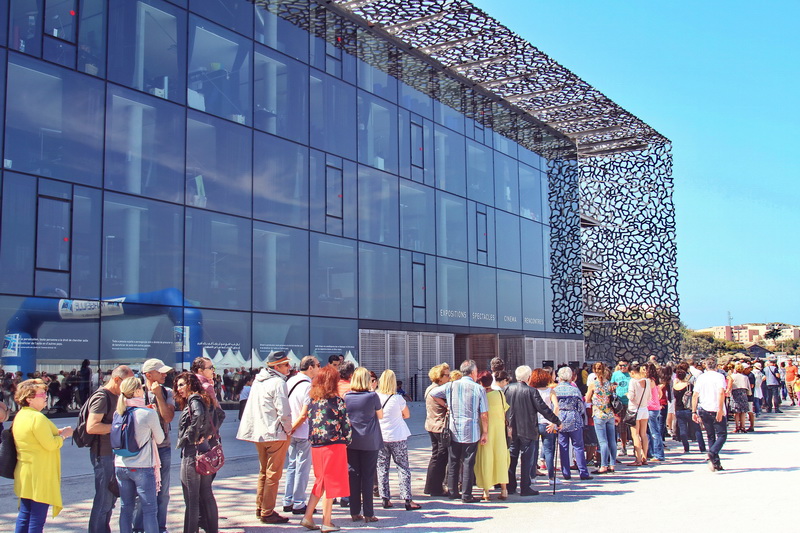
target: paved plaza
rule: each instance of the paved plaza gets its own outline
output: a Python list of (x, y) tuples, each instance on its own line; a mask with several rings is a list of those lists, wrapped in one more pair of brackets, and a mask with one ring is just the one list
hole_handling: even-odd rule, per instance
[[(422, 511), (406, 512), (397, 498), (393, 509), (385, 510), (375, 504), (379, 521), (368, 526), (351, 522), (348, 509), (334, 507), (334, 523), (348, 531), (399, 531), (417, 533), (476, 531), (574, 531), (615, 532), (638, 529), (649, 532), (748, 532), (786, 526), (784, 510), (790, 509), (800, 479), (797, 454), (800, 449), (800, 408), (784, 407), (784, 414), (763, 415), (757, 421), (757, 433), (731, 434), (721, 456), (725, 472), (711, 473), (705, 464), (705, 455), (694, 450), (684, 455), (680, 444), (670, 440), (665, 464), (636, 468), (618, 465), (616, 474), (599, 476), (589, 481), (570, 480), (558, 485), (555, 496), (542, 482), (534, 486), (543, 493), (535, 497), (510, 496), (507, 501), (498, 501), (494, 490), (492, 502), (468, 504), (422, 496), (430, 443), (424, 428), (424, 404), (413, 403), (410, 425), (413, 435), (410, 442), (415, 500), (423, 505)], [(293, 516), (290, 523), (278, 526), (264, 526), (254, 517), (255, 483), (258, 463), (253, 444), (236, 441), (236, 411), (230, 411), (222, 430), (227, 461), (213, 485), (220, 510), (220, 530), (229, 533), (260, 533), (284, 531), (305, 531), (299, 524), (300, 516)], [(69, 440), (62, 453), (64, 511), (56, 519), (48, 518), (46, 531), (85, 532), (94, 491), (87, 450), (69, 445)], [(172, 533), (182, 530), (183, 503), (179, 481), (179, 458), (173, 458), (169, 528)], [(0, 484), (0, 532), (12, 531), (18, 506), (9, 480), (1, 479)], [(75, 419), (56, 419), (56, 425), (75, 424)], [(117, 531), (118, 505), (112, 523), (112, 530)], [(397, 475), (391, 478), (393, 490), (397, 494)], [(633, 458), (621, 458), (627, 464)]]

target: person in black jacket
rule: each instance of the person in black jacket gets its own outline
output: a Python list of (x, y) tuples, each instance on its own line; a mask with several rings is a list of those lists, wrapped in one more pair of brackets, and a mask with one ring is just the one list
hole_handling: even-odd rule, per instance
[(201, 514), (203, 518), (203, 529), (208, 533), (218, 533), (218, 510), (211, 486), (214, 475), (200, 475), (196, 470), (196, 457), (198, 449), (202, 452), (208, 449), (208, 439), (214, 433), (213, 418), (213, 399), (204, 389), (196, 375), (189, 372), (183, 372), (175, 378), (175, 402), (182, 411), (178, 428), (177, 448), (181, 450), (181, 463), (180, 476), (185, 504), (184, 533), (198, 533)]
[(509, 407), (506, 415), (511, 428), (511, 440), (509, 448), (511, 458), (509, 472), (508, 494), (516, 493), (516, 472), (517, 464), (521, 455), (521, 466), (520, 495), (525, 496), (537, 495), (539, 491), (533, 490), (531, 484), (531, 474), (533, 462), (538, 454), (539, 424), (539, 413), (553, 424), (549, 430), (561, 425), (561, 421), (545, 403), (537, 391), (527, 384), (532, 372), (531, 367), (523, 365), (517, 368), (515, 372), (516, 382), (508, 385), (504, 391)]

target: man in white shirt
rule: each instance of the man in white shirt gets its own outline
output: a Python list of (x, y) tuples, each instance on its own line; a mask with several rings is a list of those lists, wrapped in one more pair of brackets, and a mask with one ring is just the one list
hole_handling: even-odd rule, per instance
[(314, 356), (306, 356), (301, 360), (298, 373), (287, 381), (289, 403), (293, 422), (293, 431), (288, 451), (288, 464), (286, 474), (286, 490), (283, 500), (283, 511), (302, 516), (306, 511), (306, 492), (311, 466), (311, 445), (308, 439), (309, 435), (308, 422), (305, 418), (301, 424), (296, 423), (308, 399), (312, 379), (319, 373), (320, 363)]
[(717, 359), (712, 357), (705, 360), (705, 371), (695, 380), (692, 404), (692, 417), (697, 424), (702, 420), (708, 439), (708, 464), (712, 472), (723, 470), (720, 461), (719, 454), (727, 438), (727, 416), (725, 408), (725, 392), (727, 385), (726, 379), (717, 369)]

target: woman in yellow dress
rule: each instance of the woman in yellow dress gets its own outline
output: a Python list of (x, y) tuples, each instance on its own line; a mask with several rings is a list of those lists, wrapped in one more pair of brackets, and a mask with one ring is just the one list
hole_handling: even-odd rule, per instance
[(507, 443), (506, 422), (505, 412), (510, 408), (501, 389), (508, 383), (508, 375), (504, 372), (498, 372), (498, 378), (495, 384), (500, 389), (493, 389), (493, 383), (492, 374), (488, 371), (483, 371), (478, 374), (477, 382), (486, 389), (488, 405), (488, 427), (487, 444), (478, 446), (475, 467), (476, 483), (483, 491), (483, 501), (489, 501), (489, 489), (499, 483), (501, 487), (500, 499), (506, 499), (508, 494), (506, 486), (509, 478), (510, 456)]
[(53, 507), (53, 517), (57, 516), (62, 509), (61, 486), (61, 461), (60, 452), (64, 439), (72, 435), (72, 427), (58, 428), (40, 411), (47, 405), (47, 395), (46, 386), (41, 379), (31, 379), (18, 384), (15, 400), (21, 407), (13, 423), (12, 432), (17, 451), (17, 463), (14, 474), (14, 492), (20, 499), (20, 507), (15, 531), (29, 533), (42, 531), (49, 505)]

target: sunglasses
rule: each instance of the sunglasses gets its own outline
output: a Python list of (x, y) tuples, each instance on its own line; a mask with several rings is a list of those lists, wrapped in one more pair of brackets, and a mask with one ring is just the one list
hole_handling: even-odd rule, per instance
[(33, 396), (36, 398), (46, 398), (47, 394), (45, 393), (37, 393)]

